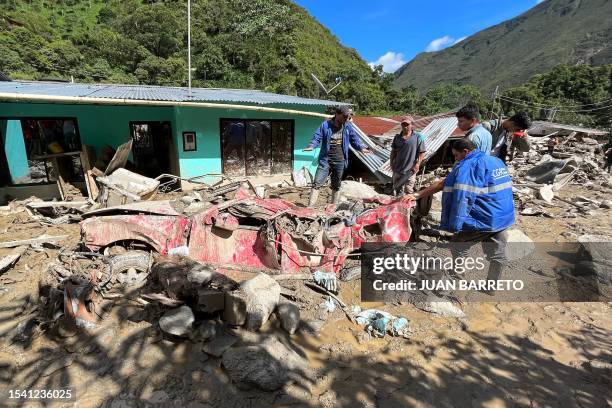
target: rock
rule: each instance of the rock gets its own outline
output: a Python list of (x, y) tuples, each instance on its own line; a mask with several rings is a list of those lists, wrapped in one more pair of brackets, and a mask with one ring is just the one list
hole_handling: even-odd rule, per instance
[(600, 206), (601, 208), (610, 209), (612, 208), (612, 200), (603, 200), (600, 204)]
[(202, 322), (202, 324), (198, 327), (196, 335), (198, 339), (203, 341), (207, 341), (211, 339), (216, 335), (217, 331), (217, 322), (213, 320), (207, 320)]
[(436, 314), (443, 317), (453, 317), (462, 318), (466, 316), (463, 311), (452, 303), (452, 302), (444, 300), (439, 301), (424, 301), (414, 302), (414, 306), (424, 311)]
[(341, 196), (343, 196), (349, 199), (363, 199), (372, 198), (378, 195), (374, 188), (366, 184), (351, 180), (344, 180), (342, 183), (340, 192)]
[(277, 281), (266, 274), (261, 273), (255, 277), (242, 283), (237, 291), (243, 293), (246, 305), (246, 321), (245, 325), (248, 330), (258, 330), (268, 321), (269, 317), (276, 307), (279, 302), (281, 288)]
[(298, 327), (300, 323), (300, 312), (298, 307), (294, 304), (290, 302), (281, 302), (276, 309), (276, 313), (278, 318), (281, 323), (281, 327), (290, 334), (294, 334)]
[(223, 320), (231, 325), (238, 326), (245, 324), (247, 315), (246, 310), (246, 302), (245, 295), (240, 291), (236, 290), (231, 292), (225, 292), (224, 299), (224, 303)]
[(224, 292), (218, 290), (205, 288), (198, 288), (198, 302), (196, 308), (197, 311), (207, 313), (211, 313), (223, 310), (224, 308), (224, 300), (225, 296)]
[(325, 323), (324, 321), (318, 320), (310, 320), (308, 321), (302, 321), (300, 324), (299, 330), (302, 332), (315, 336), (317, 336), (323, 327)]
[(580, 268), (582, 272), (593, 273), (597, 275), (598, 279), (604, 283), (608, 284), (612, 283), (612, 262), (609, 255), (610, 245), (612, 240), (609, 236), (585, 234), (578, 237), (581, 247), (576, 255), (576, 259), (581, 263), (578, 264), (583, 264), (585, 268)]
[(238, 339), (237, 337), (227, 333), (222, 333), (222, 334), (210, 341), (206, 343), (202, 346), (202, 350), (206, 353), (215, 357), (220, 357), (230, 348), (235, 344)]
[(192, 326), (195, 319), (192, 310), (187, 306), (182, 306), (166, 312), (159, 321), (160, 328), (165, 332), (177, 336), (184, 336), (191, 332)]
[(506, 245), (506, 256), (509, 261), (513, 261), (524, 258), (530, 254), (535, 251), (535, 244), (531, 238), (524, 234), (521, 230), (515, 228), (507, 231), (507, 243), (510, 245)]
[(232, 381), (241, 389), (247, 389), (255, 387), (267, 391), (276, 390), (291, 382), (298, 381), (303, 382), (304, 377), (308, 377), (308, 368), (307, 361), (293, 350), (287, 347), (275, 337), (268, 337), (260, 344), (234, 348), (230, 351), (223, 354), (222, 363)]

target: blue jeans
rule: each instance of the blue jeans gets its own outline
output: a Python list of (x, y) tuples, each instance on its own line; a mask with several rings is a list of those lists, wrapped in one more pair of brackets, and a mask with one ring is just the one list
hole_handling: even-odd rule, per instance
[(331, 176), (331, 189), (334, 191), (339, 191), (340, 189), (342, 177), (345, 169), (345, 162), (329, 162), (326, 164), (319, 164), (316, 171), (314, 179), (314, 188), (319, 189), (326, 183), (328, 176), (332, 175)]

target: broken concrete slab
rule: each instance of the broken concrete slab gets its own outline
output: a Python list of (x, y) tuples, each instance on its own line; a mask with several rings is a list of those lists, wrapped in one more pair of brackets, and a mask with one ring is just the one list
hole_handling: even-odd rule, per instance
[(277, 390), (285, 385), (295, 381), (303, 381), (309, 379), (307, 360), (282, 343), (275, 337), (268, 337), (260, 344), (234, 348), (229, 352), (223, 354), (222, 363), (229, 376), (239, 389), (257, 388), (267, 391)]
[(294, 334), (298, 327), (300, 323), (300, 311), (298, 307), (294, 303), (288, 302), (280, 302), (276, 309), (276, 314), (281, 324), (281, 327), (290, 334)]
[(159, 321), (160, 328), (165, 332), (177, 336), (185, 336), (191, 332), (193, 323), (195, 319), (193, 312), (188, 306), (182, 306), (175, 309), (172, 309), (166, 312)]
[(4, 272), (7, 269), (13, 266), (17, 261), (25, 252), (27, 250), (27, 246), (21, 246), (16, 248), (8, 255), (0, 259), (0, 273)]

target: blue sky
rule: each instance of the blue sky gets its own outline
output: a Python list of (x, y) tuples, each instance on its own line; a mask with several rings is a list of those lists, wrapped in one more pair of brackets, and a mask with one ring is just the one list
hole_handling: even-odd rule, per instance
[(521, 14), (544, 0), (360, 0), (348, 1), (326, 0), (293, 0), (303, 7), (320, 22), (332, 31), (343, 45), (356, 49), (366, 61), (384, 64), (385, 71), (393, 72), (422, 51), (434, 51), (448, 47), (481, 30)]

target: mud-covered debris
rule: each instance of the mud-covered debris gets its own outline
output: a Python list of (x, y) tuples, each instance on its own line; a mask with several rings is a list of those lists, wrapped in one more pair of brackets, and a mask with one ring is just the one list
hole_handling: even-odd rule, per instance
[(257, 388), (267, 391), (272, 391), (280, 388), (289, 383), (297, 381), (302, 383), (309, 378), (307, 361), (294, 351), (283, 344), (275, 337), (269, 337), (259, 344), (234, 348), (223, 354), (222, 363), (232, 381), (241, 389)]

